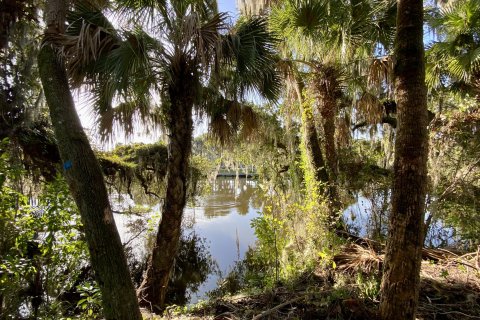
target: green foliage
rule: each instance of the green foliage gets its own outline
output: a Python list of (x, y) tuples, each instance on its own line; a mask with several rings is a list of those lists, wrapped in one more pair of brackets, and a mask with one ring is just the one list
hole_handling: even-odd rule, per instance
[(480, 64), (480, 1), (476, 0), (462, 0), (450, 2), (444, 6), (432, 8), (427, 17), (427, 21), (436, 34), (438, 40), (428, 49), (426, 56), (427, 60), (426, 67), (426, 82), (432, 90), (441, 90), (447, 87), (451, 90), (465, 93), (476, 94), (478, 87)]
[[(477, 201), (480, 194), (480, 167), (479, 162), (480, 138), (477, 131), (480, 124), (480, 113), (477, 103), (472, 100), (465, 99), (462, 104), (451, 107), (432, 123), (430, 160), (431, 190), (430, 201), (428, 209), (434, 220), (440, 222), (436, 224), (432, 223), (432, 227), (447, 229), (452, 226), (455, 231), (448, 232), (456, 234), (455, 238), (437, 239), (438, 245), (455, 244), (462, 244), (473, 249), (478, 242), (478, 234), (480, 230), (479, 207)], [(428, 238), (433, 246), (436, 242), (430, 238), (437, 230), (431, 229)]]
[(380, 284), (381, 278), (377, 275), (366, 275), (359, 271), (356, 276), (356, 284), (358, 287), (359, 292), (359, 296), (364, 299), (368, 299), (376, 302), (380, 292)]
[(87, 249), (81, 233), (82, 225), (75, 205), (70, 196), (65, 182), (60, 178), (45, 186), (39, 195), (34, 198), (25, 196), (16, 187), (23, 177), (24, 171), (13, 166), (7, 149), (7, 145), (4, 141), (1, 146), (0, 167), (2, 171), (2, 180), (0, 184), (0, 209), (2, 213), (0, 217), (0, 293), (3, 297), (2, 317), (16, 317), (22, 308), (27, 307), (29, 313), (48, 318), (59, 319), (67, 307), (61, 297), (63, 293), (70, 290), (76, 281), (82, 266), (86, 266), (88, 262)]
[[(280, 253), (285, 244), (286, 238), (282, 233), (285, 222), (276, 217), (272, 206), (265, 206), (261, 216), (257, 218), (252, 219), (251, 226), (254, 228), (257, 239), (257, 244), (255, 254), (252, 259), (252, 265), (256, 266), (257, 268), (262, 265), (266, 267), (261, 274), (257, 275), (263, 279), (263, 284), (268, 287), (273, 287), (274, 283), (279, 280), (280, 258)], [(261, 261), (256, 261), (257, 259), (261, 259)]]
[(81, 318), (83, 320), (90, 320), (101, 319), (101, 294), (100, 289), (96, 283), (85, 283), (76, 287), (79, 293), (81, 298), (77, 303), (77, 305), (83, 314)]

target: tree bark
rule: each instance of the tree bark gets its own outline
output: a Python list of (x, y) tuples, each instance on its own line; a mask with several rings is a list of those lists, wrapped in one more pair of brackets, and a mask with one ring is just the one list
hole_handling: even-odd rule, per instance
[[(138, 320), (142, 319), (120, 238), (115, 224), (101, 170), (76, 112), (73, 99), (69, 89), (68, 80), (64, 64), (59, 58), (57, 50), (50, 45), (44, 44), (40, 50), (38, 58), (39, 71), (53, 126), (65, 172), (65, 176), (71, 192), (79, 209), (84, 226), (86, 239), (89, 249), (91, 261), (102, 295), (104, 315), (106, 319), (117, 320)], [(59, 33), (63, 31), (65, 18), (66, 6), (65, 2), (60, 0), (47, 1), (47, 32)]]
[(396, 62), (394, 71), (397, 107), (398, 127), (395, 149), (394, 178), (392, 196), (392, 211), (389, 223), (389, 235), (387, 243), (381, 293), (380, 316), (386, 320), (401, 320), (414, 319), (418, 302), (420, 278), (421, 257), (424, 239), (424, 217), (427, 171), (428, 138), (427, 131), (427, 111), (425, 77), (423, 34), (423, 2), (419, 0), (398, 0), (396, 44), (395, 48)]
[(344, 225), (336, 223), (341, 212), (341, 203), (339, 196), (337, 181), (338, 173), (338, 163), (337, 149), (335, 141), (335, 134), (336, 128), (335, 123), (335, 119), (337, 112), (337, 98), (341, 95), (340, 86), (338, 79), (338, 71), (335, 66), (323, 64), (317, 64), (314, 70), (315, 74), (313, 81), (313, 85), (318, 95), (319, 112), (322, 118), (322, 126), (324, 137), (324, 145), (326, 164), (326, 169), (328, 180), (328, 188), (327, 192), (329, 204), (330, 217), (331, 223), (336, 224), (335, 228), (342, 229)]
[(301, 107), (302, 117), (302, 137), (304, 145), (310, 168), (314, 174), (316, 181), (323, 187), (328, 184), (328, 175), (322, 153), (318, 135), (313, 118), (313, 114), (311, 109), (305, 108), (303, 94), (304, 85), (301, 79), (297, 79), (296, 88), (297, 97)]
[(157, 232), (155, 245), (146, 270), (143, 281), (138, 293), (141, 300), (141, 305), (152, 310), (152, 312), (160, 313), (164, 310), (166, 294), (178, 247), (181, 231), (183, 212), (186, 202), (186, 197), (188, 177), (189, 160), (192, 147), (193, 123), (192, 117), (193, 101), (191, 95), (193, 76), (187, 72), (188, 68), (184, 67), (179, 76), (177, 81), (170, 86), (169, 91), (170, 105), (167, 111), (169, 134), (166, 194), (162, 210), (162, 218)]

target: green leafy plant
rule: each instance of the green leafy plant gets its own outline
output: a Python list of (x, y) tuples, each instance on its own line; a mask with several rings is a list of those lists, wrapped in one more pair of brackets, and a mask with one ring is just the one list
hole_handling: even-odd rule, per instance
[(100, 319), (101, 317), (100, 313), (101, 309), (101, 294), (100, 289), (96, 283), (85, 283), (82, 285), (76, 287), (82, 298), (78, 301), (77, 305), (82, 312), (82, 319), (88, 320), (92, 319)]

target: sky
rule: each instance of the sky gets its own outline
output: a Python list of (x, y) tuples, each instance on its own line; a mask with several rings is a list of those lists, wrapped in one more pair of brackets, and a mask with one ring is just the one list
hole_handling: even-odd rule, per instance
[(237, 15), (236, 2), (236, 0), (218, 0), (218, 7), (220, 12), (227, 12), (233, 17)]

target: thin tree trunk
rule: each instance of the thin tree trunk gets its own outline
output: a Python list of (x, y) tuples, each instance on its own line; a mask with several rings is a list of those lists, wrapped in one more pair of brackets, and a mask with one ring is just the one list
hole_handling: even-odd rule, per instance
[(398, 124), (399, 124), (395, 146), (394, 179), (392, 195), (392, 211), (389, 224), (389, 234), (387, 242), (383, 276), (381, 288), (380, 316), (386, 320), (403, 320), (414, 319), (418, 302), (420, 279), (421, 255), (424, 239), (424, 217), (427, 171), (428, 138), (427, 127), (427, 111), (425, 77), (423, 37), (423, 2), (419, 0), (399, 0), (397, 18), (395, 80)]
[[(146, 307), (157, 313), (162, 312), (165, 306), (165, 298), (178, 247), (181, 231), (181, 225), (186, 199), (187, 184), (189, 161), (192, 145), (193, 126), (192, 115), (193, 100), (186, 93), (192, 89), (188, 87), (189, 80), (179, 81), (177, 86), (172, 85), (169, 91), (171, 105), (168, 111), (169, 120), (169, 137), (168, 154), (166, 195), (162, 211), (162, 217), (156, 237), (155, 245), (141, 286), (139, 290), (139, 296), (141, 300), (141, 305)], [(185, 72), (187, 79), (192, 76)]]
[[(53, 126), (70, 191), (79, 209), (84, 226), (86, 239), (89, 249), (91, 261), (102, 295), (104, 315), (106, 319), (117, 320), (138, 320), (142, 319), (120, 238), (115, 224), (101, 170), (93, 152), (75, 109), (74, 102), (69, 88), (67, 76), (63, 62), (59, 58), (58, 52), (50, 45), (44, 44), (40, 50), (38, 59), (39, 71)], [(47, 17), (47, 32), (59, 33), (63, 32), (65, 19), (66, 5), (63, 0), (47, 1), (46, 11)]]

